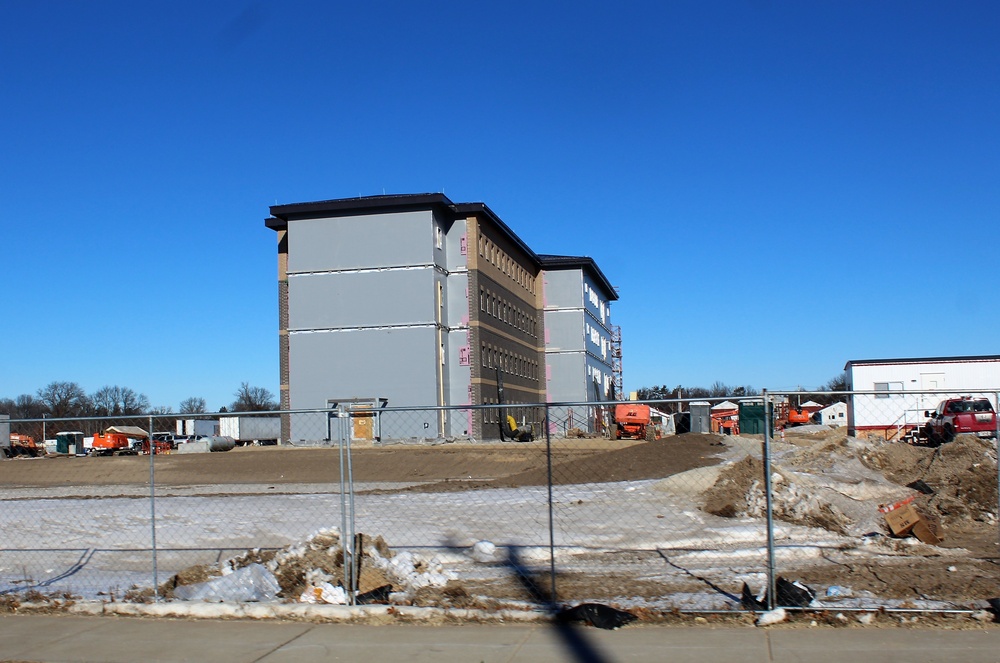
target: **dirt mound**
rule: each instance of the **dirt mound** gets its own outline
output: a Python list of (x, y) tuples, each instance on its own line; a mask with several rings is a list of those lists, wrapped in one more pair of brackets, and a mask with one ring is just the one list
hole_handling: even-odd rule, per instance
[(936, 448), (926, 448), (900, 444), (883, 445), (861, 456), (861, 461), (872, 468), (883, 472), (887, 478), (901, 485), (907, 485), (919, 479), (936, 492), (917, 498), (918, 507), (932, 518), (938, 515), (944, 524), (970, 520), (993, 522), (997, 516), (997, 463), (992, 444), (970, 435), (961, 435), (952, 442)]
[[(719, 436), (688, 433), (651, 442), (643, 442), (625, 447), (555, 464), (552, 470), (553, 482), (557, 485), (584, 483), (598, 483), (663, 478), (695, 468), (720, 463), (719, 454), (723, 446)], [(547, 468), (538, 468), (509, 476), (496, 482), (494, 487), (533, 485), (547, 485)]]
[(748, 500), (747, 496), (754, 484), (760, 482), (763, 477), (763, 460), (747, 456), (723, 470), (714, 485), (703, 494), (704, 504), (703, 508), (707, 512), (721, 517), (732, 518), (747, 514)]
[[(955, 441), (935, 449), (896, 443), (869, 444), (843, 437), (833, 437), (796, 450), (781, 459), (781, 469), (772, 466), (772, 505), (774, 517), (785, 522), (822, 528), (841, 535), (884, 525), (875, 516), (875, 504), (867, 504), (879, 494), (888, 495), (884, 487), (892, 485), (862, 478), (858, 471), (863, 466), (884, 476), (888, 481), (904, 487), (918, 480), (928, 485), (935, 493), (916, 497), (916, 506), (927, 521), (950, 527), (967, 527), (970, 522), (996, 522), (998, 497), (996, 456), (991, 444), (972, 436), (959, 436)], [(748, 456), (722, 470), (713, 486), (703, 494), (703, 510), (724, 517), (762, 517), (765, 513), (763, 461)], [(906, 496), (902, 495), (889, 497), (887, 502)]]
[[(757, 518), (764, 517), (766, 513), (766, 499), (764, 489), (764, 465), (762, 460), (751, 456), (747, 456), (722, 471), (713, 486), (703, 494), (704, 510), (715, 515), (728, 518), (747, 516)], [(794, 524), (821, 528), (840, 534), (846, 534), (852, 519), (845, 515), (837, 506), (817, 497), (814, 491), (791, 480), (784, 474), (772, 468), (772, 513), (775, 518)]]

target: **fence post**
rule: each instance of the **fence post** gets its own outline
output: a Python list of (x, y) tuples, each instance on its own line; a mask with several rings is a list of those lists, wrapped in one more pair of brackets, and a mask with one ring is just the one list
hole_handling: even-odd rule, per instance
[(353, 486), (350, 480), (350, 423), (349, 414), (345, 405), (339, 404), (335, 412), (328, 412), (328, 426), (331, 417), (336, 417), (338, 421), (338, 438), (340, 469), (341, 524), (340, 538), (343, 555), (344, 577), (345, 589), (347, 593), (349, 605), (354, 605), (357, 591), (357, 579), (355, 575), (355, 549), (353, 494)]
[(774, 609), (776, 603), (775, 580), (775, 559), (771, 472), (770, 462), (771, 456), (772, 405), (766, 389), (763, 390), (765, 420), (764, 424), (763, 459), (764, 483), (766, 510), (767, 548), (767, 606), (768, 610)]
[(554, 539), (554, 513), (553, 490), (552, 460), (550, 414), (548, 402), (546, 403), (543, 424), (545, 428), (547, 471), (547, 487), (549, 539), (550, 555), (550, 589), (551, 601), (554, 606), (558, 603), (556, 591), (555, 548)]
[(154, 593), (153, 597), (155, 602), (159, 601), (158, 565), (157, 552), (156, 529), (155, 498), (155, 481), (154, 460), (156, 447), (153, 438), (154, 425), (152, 414), (148, 418), (148, 434), (147, 441), (149, 445), (150, 499), (150, 516), (152, 559), (153, 589)]

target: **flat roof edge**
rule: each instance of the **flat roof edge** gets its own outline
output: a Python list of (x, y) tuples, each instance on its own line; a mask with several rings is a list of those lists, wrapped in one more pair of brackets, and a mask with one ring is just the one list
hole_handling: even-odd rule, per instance
[(962, 355), (964, 356), (936, 357), (898, 358), (882, 359), (850, 360), (844, 365), (844, 370), (848, 370), (851, 366), (866, 365), (916, 364), (923, 363), (946, 363), (969, 362), (991, 362), (996, 361), (1000, 362), (1000, 355)]

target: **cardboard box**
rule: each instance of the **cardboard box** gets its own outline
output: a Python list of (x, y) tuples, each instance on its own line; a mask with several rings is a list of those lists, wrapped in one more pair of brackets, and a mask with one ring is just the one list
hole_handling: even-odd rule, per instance
[(902, 537), (908, 535), (916, 524), (920, 521), (919, 515), (914, 507), (909, 503), (893, 509), (884, 513), (884, 517), (892, 533), (896, 536)]
[(920, 519), (912, 526), (911, 533), (918, 538), (921, 542), (932, 545), (938, 545), (943, 541), (943, 537), (940, 532), (938, 527), (933, 523)]

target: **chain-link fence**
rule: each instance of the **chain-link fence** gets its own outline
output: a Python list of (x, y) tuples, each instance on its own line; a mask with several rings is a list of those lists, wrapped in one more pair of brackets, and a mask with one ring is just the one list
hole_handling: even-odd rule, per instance
[[(192, 415), (0, 421), (0, 439), (9, 439), (0, 468), (3, 543), (0, 552), (0, 594), (61, 594), (111, 600), (157, 600), (208, 597), (253, 600), (379, 602), (478, 608), (525, 605), (536, 599), (515, 571), (515, 560), (532, 570), (535, 582), (561, 603), (598, 602), (651, 611), (736, 611), (786, 605), (857, 609), (962, 610), (997, 593), (997, 393), (875, 392), (768, 392), (753, 398), (403, 409), (376, 402), (343, 403), (321, 410), (232, 415)], [(234, 595), (224, 582), (251, 568), (265, 569)]]

